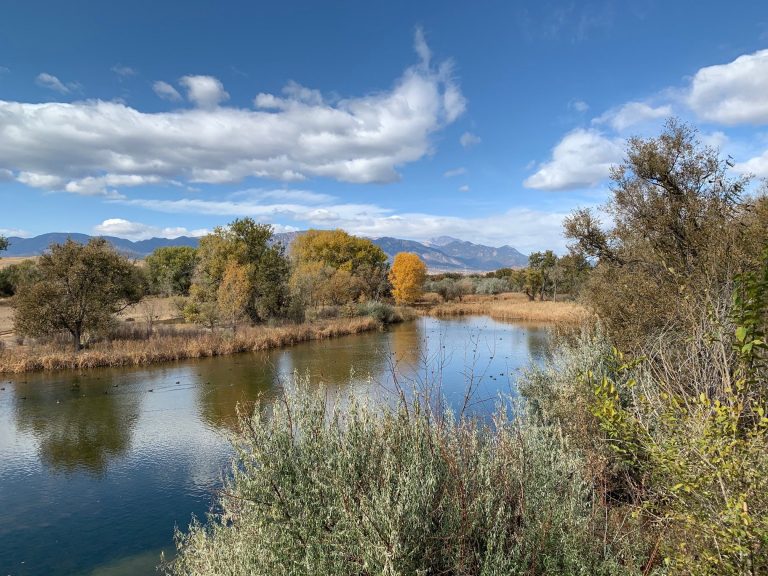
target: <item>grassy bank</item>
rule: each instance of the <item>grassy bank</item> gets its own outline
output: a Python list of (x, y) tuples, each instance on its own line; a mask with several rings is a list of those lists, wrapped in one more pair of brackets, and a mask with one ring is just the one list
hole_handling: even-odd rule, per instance
[(130, 366), (135, 366), (186, 359), (201, 358), (272, 349), (312, 340), (318, 340), (360, 333), (377, 329), (381, 325), (378, 320), (369, 316), (364, 316), (277, 327), (253, 327), (241, 328), (236, 333), (192, 331), (157, 335), (147, 339), (124, 339), (99, 342), (77, 353), (55, 345), (20, 346), (0, 351), (0, 373), (20, 373), (32, 371)]
[(515, 321), (524, 321), (548, 323), (578, 324), (589, 316), (589, 312), (582, 306), (574, 302), (562, 301), (530, 301), (524, 294), (506, 293), (494, 296), (483, 296), (477, 295), (465, 297), (461, 302), (450, 302), (438, 304), (426, 309), (426, 313), (430, 315), (440, 317), (462, 315), (486, 315), (498, 320)]

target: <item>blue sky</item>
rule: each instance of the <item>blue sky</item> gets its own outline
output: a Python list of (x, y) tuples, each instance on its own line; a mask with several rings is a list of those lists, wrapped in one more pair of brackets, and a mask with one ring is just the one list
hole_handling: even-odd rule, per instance
[(608, 196), (607, 168), (621, 160), (627, 136), (655, 134), (671, 114), (697, 125), (702, 139), (734, 157), (737, 171), (768, 177), (768, 8), (761, 2), (548, 2), (250, 2), (154, 1), (110, 2), (5, 0), (0, 21), (0, 233), (28, 235), (59, 231), (111, 234), (133, 239), (201, 233), (241, 216), (250, 216), (284, 230), (342, 227), (360, 235), (427, 239), (444, 234), (494, 245), (510, 244), (523, 251), (566, 246), (559, 229), (563, 217), (576, 207), (599, 204)]

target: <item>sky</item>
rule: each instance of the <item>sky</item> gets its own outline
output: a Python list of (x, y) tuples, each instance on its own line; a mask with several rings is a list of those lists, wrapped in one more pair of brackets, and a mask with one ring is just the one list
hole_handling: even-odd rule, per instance
[(609, 168), (623, 159), (627, 137), (656, 135), (671, 115), (698, 127), (700, 140), (733, 157), (735, 172), (768, 177), (768, 8), (764, 1), (723, 2), (707, 1), (409, 1), (261, 2), (133, 0), (129, 2), (5, 0), (0, 8), (0, 234), (30, 236), (48, 232), (80, 232), (136, 239), (202, 234), (245, 215), (281, 231), (339, 227), (367, 237), (393, 236), (423, 241), (443, 234), (493, 246), (510, 245), (524, 252), (543, 249), (566, 250), (560, 223), (573, 209), (600, 205), (610, 196)]

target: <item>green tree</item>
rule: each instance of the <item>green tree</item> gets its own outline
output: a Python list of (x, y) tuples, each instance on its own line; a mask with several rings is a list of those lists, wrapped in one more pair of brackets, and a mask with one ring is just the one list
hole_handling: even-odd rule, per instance
[(17, 264), (13, 264), (1, 270), (0, 271), (0, 296), (13, 296), (23, 285), (31, 282), (37, 276), (37, 267), (33, 259), (28, 259)]
[(270, 225), (260, 224), (249, 218), (235, 220), (226, 227), (217, 227), (213, 233), (201, 238), (197, 253), (198, 261), (191, 292), (192, 299), (198, 302), (192, 306), (199, 309), (202, 302), (216, 302), (218, 288), (222, 281), (227, 267), (232, 261), (248, 269), (248, 300), (245, 313), (255, 322), (281, 315), (286, 310), (288, 302), (288, 288), (289, 264), (282, 245), (273, 241), (273, 230)]
[(196, 249), (188, 246), (175, 246), (171, 247), (160, 247), (147, 257), (145, 261), (149, 283), (153, 292), (169, 296), (174, 295), (188, 295), (197, 260)]
[(7, 238), (3, 237), (5, 236), (0, 235), (0, 252), (7, 250), (9, 244)]
[(64, 244), (52, 244), (39, 260), (37, 278), (26, 286), (14, 297), (15, 315), (15, 329), (18, 334), (30, 336), (49, 336), (65, 329), (72, 336), (73, 348), (78, 352), (82, 347), (83, 333), (104, 330), (113, 322), (115, 314), (126, 307), (139, 301), (144, 294), (145, 288), (137, 268), (125, 257), (121, 255), (104, 239), (96, 238), (83, 245), (68, 239)]
[(528, 298), (536, 295), (536, 291), (538, 291), (539, 299), (544, 300), (546, 295), (552, 295), (554, 292), (554, 280), (553, 276), (557, 265), (557, 256), (550, 250), (543, 252), (534, 252), (529, 257), (529, 268), (532, 272), (531, 277), (531, 281), (535, 276), (535, 291), (533, 283), (529, 284), (532, 291)]
[(729, 177), (731, 161), (721, 158), (716, 150), (699, 143), (695, 129), (671, 119), (657, 138), (630, 138), (625, 160), (611, 171), (611, 198), (603, 208), (612, 221), (612, 227), (603, 226), (596, 214), (589, 210), (578, 210), (565, 220), (565, 234), (575, 252), (596, 262), (597, 266), (586, 286), (586, 296), (622, 346), (633, 347), (650, 335), (671, 330), (687, 331), (700, 315), (692, 309), (700, 306), (714, 310), (726, 310), (721, 304), (729, 299), (729, 287), (736, 275), (757, 265), (758, 246), (768, 222), (765, 211), (756, 210), (761, 203), (741, 197), (750, 178), (743, 176)]

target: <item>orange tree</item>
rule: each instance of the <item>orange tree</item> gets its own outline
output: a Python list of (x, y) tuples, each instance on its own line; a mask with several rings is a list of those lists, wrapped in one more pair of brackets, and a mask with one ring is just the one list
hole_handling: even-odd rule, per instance
[(422, 288), (426, 279), (427, 267), (417, 254), (401, 252), (395, 256), (392, 267), (389, 273), (389, 279), (392, 285), (392, 293), (397, 303), (402, 304), (413, 303), (422, 295)]

